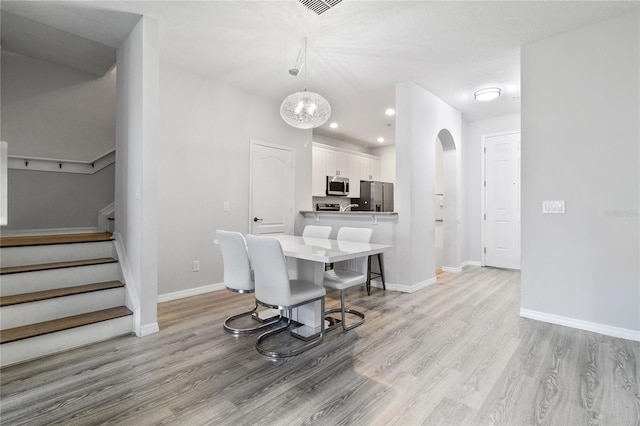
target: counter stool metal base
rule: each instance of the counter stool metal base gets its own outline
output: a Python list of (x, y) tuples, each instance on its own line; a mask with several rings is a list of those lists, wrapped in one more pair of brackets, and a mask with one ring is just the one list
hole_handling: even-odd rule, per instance
[(367, 294), (370, 295), (371, 283), (371, 278), (381, 278), (383, 290), (387, 290), (386, 289), (384, 274), (384, 269), (383, 262), (382, 253), (377, 253), (377, 257), (380, 273), (371, 272), (371, 260), (374, 255), (368, 256), (367, 263), (367, 277), (366, 286)]
[[(230, 316), (224, 320), (223, 327), (226, 332), (236, 335), (247, 335), (256, 333), (256, 332), (264, 330), (272, 326), (283, 319), (282, 314), (276, 315), (266, 319), (256, 319), (258, 304), (256, 301), (253, 310)], [(240, 328), (231, 326), (232, 322), (237, 319), (247, 316), (249, 316), (260, 324), (254, 327)]]
[[(286, 317), (287, 321), (285, 325), (266, 332), (260, 335), (257, 340), (255, 345), (258, 352), (263, 355), (276, 359), (289, 357), (297, 355), (318, 345), (323, 340), (325, 333), (324, 321), (321, 321), (320, 333), (314, 340), (304, 338), (296, 340), (303, 340), (307, 342), (303, 346), (287, 351), (278, 351), (266, 349), (263, 344), (269, 338), (277, 334), (290, 330), (291, 326), (294, 322), (291, 319), (293, 307), (284, 308), (287, 312)], [(321, 302), (321, 312), (324, 312), (325, 306), (324, 296), (321, 298), (308, 301), (304, 303), (310, 303), (320, 299)], [(282, 307), (266, 305), (262, 304), (271, 308), (283, 309)], [(291, 334), (295, 339), (295, 335), (292, 332)]]
[[(325, 315), (335, 313), (341, 313), (341, 320), (337, 320), (334, 318), (326, 316), (326, 319), (330, 321), (333, 320), (332, 324), (329, 328), (329, 330), (335, 328), (340, 324), (341, 324), (344, 331), (348, 331), (353, 329), (361, 325), (365, 322), (365, 315), (358, 311), (351, 309), (345, 307), (344, 290), (340, 290), (341, 300), (341, 308), (336, 308), (325, 311)], [(348, 313), (357, 316), (362, 319), (347, 326), (346, 321), (346, 314)]]

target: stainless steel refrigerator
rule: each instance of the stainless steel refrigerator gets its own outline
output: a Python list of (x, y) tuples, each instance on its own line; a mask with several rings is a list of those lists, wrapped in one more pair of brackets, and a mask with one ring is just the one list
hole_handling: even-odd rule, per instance
[(369, 211), (390, 212), (394, 212), (394, 205), (393, 184), (391, 183), (372, 181), (360, 181), (360, 198), (352, 199), (352, 203), (358, 204), (358, 206), (351, 209), (355, 211)]

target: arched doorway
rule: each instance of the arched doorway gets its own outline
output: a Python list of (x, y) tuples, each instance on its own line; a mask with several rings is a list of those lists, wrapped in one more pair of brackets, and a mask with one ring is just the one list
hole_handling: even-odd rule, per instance
[(457, 159), (455, 142), (450, 132), (445, 128), (438, 133), (435, 150), (435, 189), (434, 193), (435, 240), (436, 272), (458, 270), (457, 251), (457, 167)]

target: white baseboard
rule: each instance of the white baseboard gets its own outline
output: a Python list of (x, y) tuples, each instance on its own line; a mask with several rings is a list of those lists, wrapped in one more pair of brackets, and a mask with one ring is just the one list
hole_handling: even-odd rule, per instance
[(464, 261), (461, 263), (461, 267), (470, 266), (482, 266), (482, 265), (481, 261), (466, 260), (468, 261)]
[(175, 292), (158, 295), (157, 302), (161, 303), (169, 301), (176, 300), (188, 297), (207, 293), (225, 289), (226, 287), (223, 283), (219, 283), (190, 289), (183, 290)]
[[(406, 293), (413, 293), (418, 291), (429, 286), (437, 283), (436, 276), (429, 279), (413, 285), (408, 285), (389, 283), (390, 282), (385, 283), (386, 290), (403, 292)], [(371, 286), (377, 288), (382, 288), (382, 283), (378, 280), (371, 280)]]
[(69, 234), (98, 233), (104, 232), (105, 231), (97, 227), (76, 227), (72, 228), (55, 228), (43, 229), (21, 230), (2, 230), (2, 237), (27, 236), (52, 235)]
[(142, 337), (153, 334), (159, 332), (159, 326), (157, 322), (154, 322), (154, 323), (143, 325), (140, 328), (138, 335), (138, 337)]
[(526, 318), (564, 326), (597, 333), (609, 336), (635, 341), (640, 341), (640, 330), (628, 329), (601, 324), (567, 317), (520, 308), (520, 316)]
[(443, 266), (441, 268), (443, 272), (454, 273), (460, 273), (462, 270), (462, 266), (457, 267)]

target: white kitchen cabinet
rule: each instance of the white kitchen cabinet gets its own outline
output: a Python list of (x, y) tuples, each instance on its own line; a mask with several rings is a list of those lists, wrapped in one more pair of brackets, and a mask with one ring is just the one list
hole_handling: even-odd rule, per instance
[(362, 157), (358, 155), (354, 154), (348, 154), (348, 158), (349, 184), (350, 184), (349, 195), (350, 198), (359, 198), (360, 196), (361, 165)]
[(360, 180), (380, 180), (380, 160), (375, 158), (367, 157), (361, 157)]
[(322, 197), (326, 196), (326, 176), (340, 176), (349, 178), (350, 187), (349, 198), (360, 198), (360, 180), (380, 180), (380, 162), (379, 158), (369, 155), (315, 143), (312, 146), (312, 196), (317, 197)]
[(337, 176), (348, 177), (348, 154), (340, 151), (326, 150), (326, 176)]
[(312, 196), (321, 197), (326, 196), (326, 183), (327, 155), (327, 151), (321, 148), (314, 147), (312, 149)]

